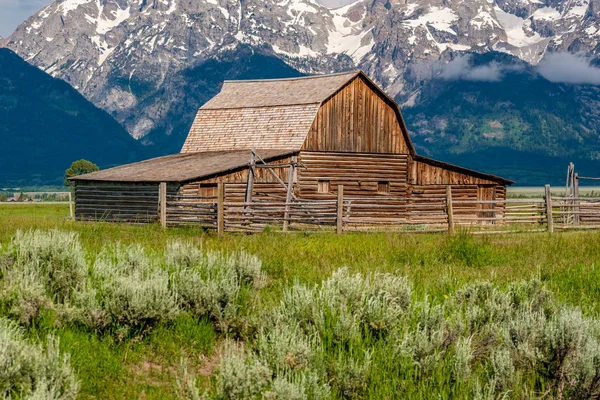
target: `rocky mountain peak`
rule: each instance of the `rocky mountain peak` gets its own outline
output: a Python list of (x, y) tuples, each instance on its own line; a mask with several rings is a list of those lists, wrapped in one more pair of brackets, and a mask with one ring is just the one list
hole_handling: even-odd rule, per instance
[(358, 0), (344, 7), (331, 10), (312, 0), (58, 0), (24, 22), (3, 44), (43, 70), (68, 82), (98, 106), (110, 112), (135, 138), (143, 138), (166, 116), (181, 96), (180, 73), (242, 46), (250, 46), (279, 58), (295, 69), (305, 73), (322, 73), (360, 67), (367, 71), (392, 95), (409, 96), (419, 84), (414, 71), (465, 52), (483, 53), (497, 51), (513, 55), (531, 64), (537, 64), (548, 51), (595, 52), (600, 34), (597, 0)]

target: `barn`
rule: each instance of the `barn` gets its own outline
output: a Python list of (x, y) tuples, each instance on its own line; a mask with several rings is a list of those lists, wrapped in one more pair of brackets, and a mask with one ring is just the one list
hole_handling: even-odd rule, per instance
[(148, 223), (162, 219), (167, 224), (195, 223), (217, 228), (219, 213), (225, 214), (225, 225), (232, 227), (261, 229), (268, 225), (332, 225), (342, 217), (346, 228), (359, 227), (443, 223), (447, 218), (444, 209), (448, 200), (474, 200), (473, 205), (465, 204), (459, 212), (477, 216), (502, 213), (501, 207), (485, 205), (485, 201), (506, 199), (506, 186), (514, 182), (503, 178), (430, 159), (416, 154), (398, 105), (362, 71), (286, 79), (231, 81), (224, 82), (221, 92), (200, 108), (180, 153), (75, 177), (75, 217), (80, 220), (98, 220)]

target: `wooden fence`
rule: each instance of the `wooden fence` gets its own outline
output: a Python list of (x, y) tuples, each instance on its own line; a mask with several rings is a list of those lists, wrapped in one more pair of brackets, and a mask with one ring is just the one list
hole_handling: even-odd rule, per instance
[(454, 231), (459, 228), (468, 228), (475, 233), (485, 233), (519, 231), (554, 231), (555, 226), (561, 229), (582, 228), (600, 228), (600, 198), (552, 197), (547, 186), (545, 199), (524, 199), (478, 200), (463, 198), (453, 198), (450, 185), (445, 198), (432, 198), (404, 199), (384, 196), (370, 198), (344, 197), (343, 187), (339, 187), (337, 200), (316, 200), (292, 199), (289, 203), (282, 200), (257, 200), (250, 202), (226, 202), (223, 184), (219, 184), (217, 196), (207, 197), (177, 194), (167, 196), (165, 185), (160, 185), (159, 218), (163, 226), (197, 226), (222, 233), (227, 232), (260, 232), (266, 229), (313, 231), (336, 231), (340, 233), (352, 231), (387, 230), (426, 232)]

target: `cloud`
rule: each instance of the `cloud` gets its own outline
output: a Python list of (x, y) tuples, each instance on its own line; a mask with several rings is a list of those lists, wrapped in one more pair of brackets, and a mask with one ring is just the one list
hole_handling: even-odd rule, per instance
[(411, 67), (411, 73), (419, 80), (435, 79), (452, 80), (478, 81), (483, 82), (497, 82), (502, 80), (506, 73), (521, 70), (525, 67), (521, 65), (515, 64), (503, 64), (493, 61), (483, 65), (472, 65), (472, 55), (459, 56), (448, 62), (444, 60), (435, 61), (420, 63)]
[(320, 3), (326, 6), (326, 7), (335, 8), (343, 6), (358, 1), (356, 0), (316, 0)]
[(573, 54), (564, 52), (562, 53), (547, 53), (540, 63), (536, 68), (537, 72), (545, 78), (552, 82), (576, 84), (585, 84), (600, 85), (600, 68), (591, 65), (590, 59), (580, 54)]

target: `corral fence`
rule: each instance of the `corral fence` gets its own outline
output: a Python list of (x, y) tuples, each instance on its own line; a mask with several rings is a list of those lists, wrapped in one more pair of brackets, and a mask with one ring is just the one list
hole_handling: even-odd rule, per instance
[(163, 227), (194, 226), (216, 231), (221, 234), (225, 232), (259, 232), (269, 229), (284, 231), (334, 231), (338, 232), (387, 230), (414, 232), (431, 232), (454, 231), (462, 227), (468, 228), (474, 233), (501, 233), (515, 231), (552, 231), (556, 229), (589, 228), (600, 228), (600, 198), (580, 198), (551, 196), (550, 187), (546, 185), (546, 196), (542, 199), (517, 199), (477, 200), (453, 197), (451, 185), (447, 187), (446, 197), (420, 198), (416, 199), (388, 197), (384, 196), (369, 198), (345, 197), (343, 187), (339, 187), (337, 200), (317, 200), (293, 199), (288, 202), (284, 200), (255, 200), (251, 202), (237, 202), (225, 201), (225, 188), (223, 184), (219, 184), (216, 196), (207, 197), (178, 194), (167, 194), (166, 185), (161, 185), (159, 193), (159, 218)]

